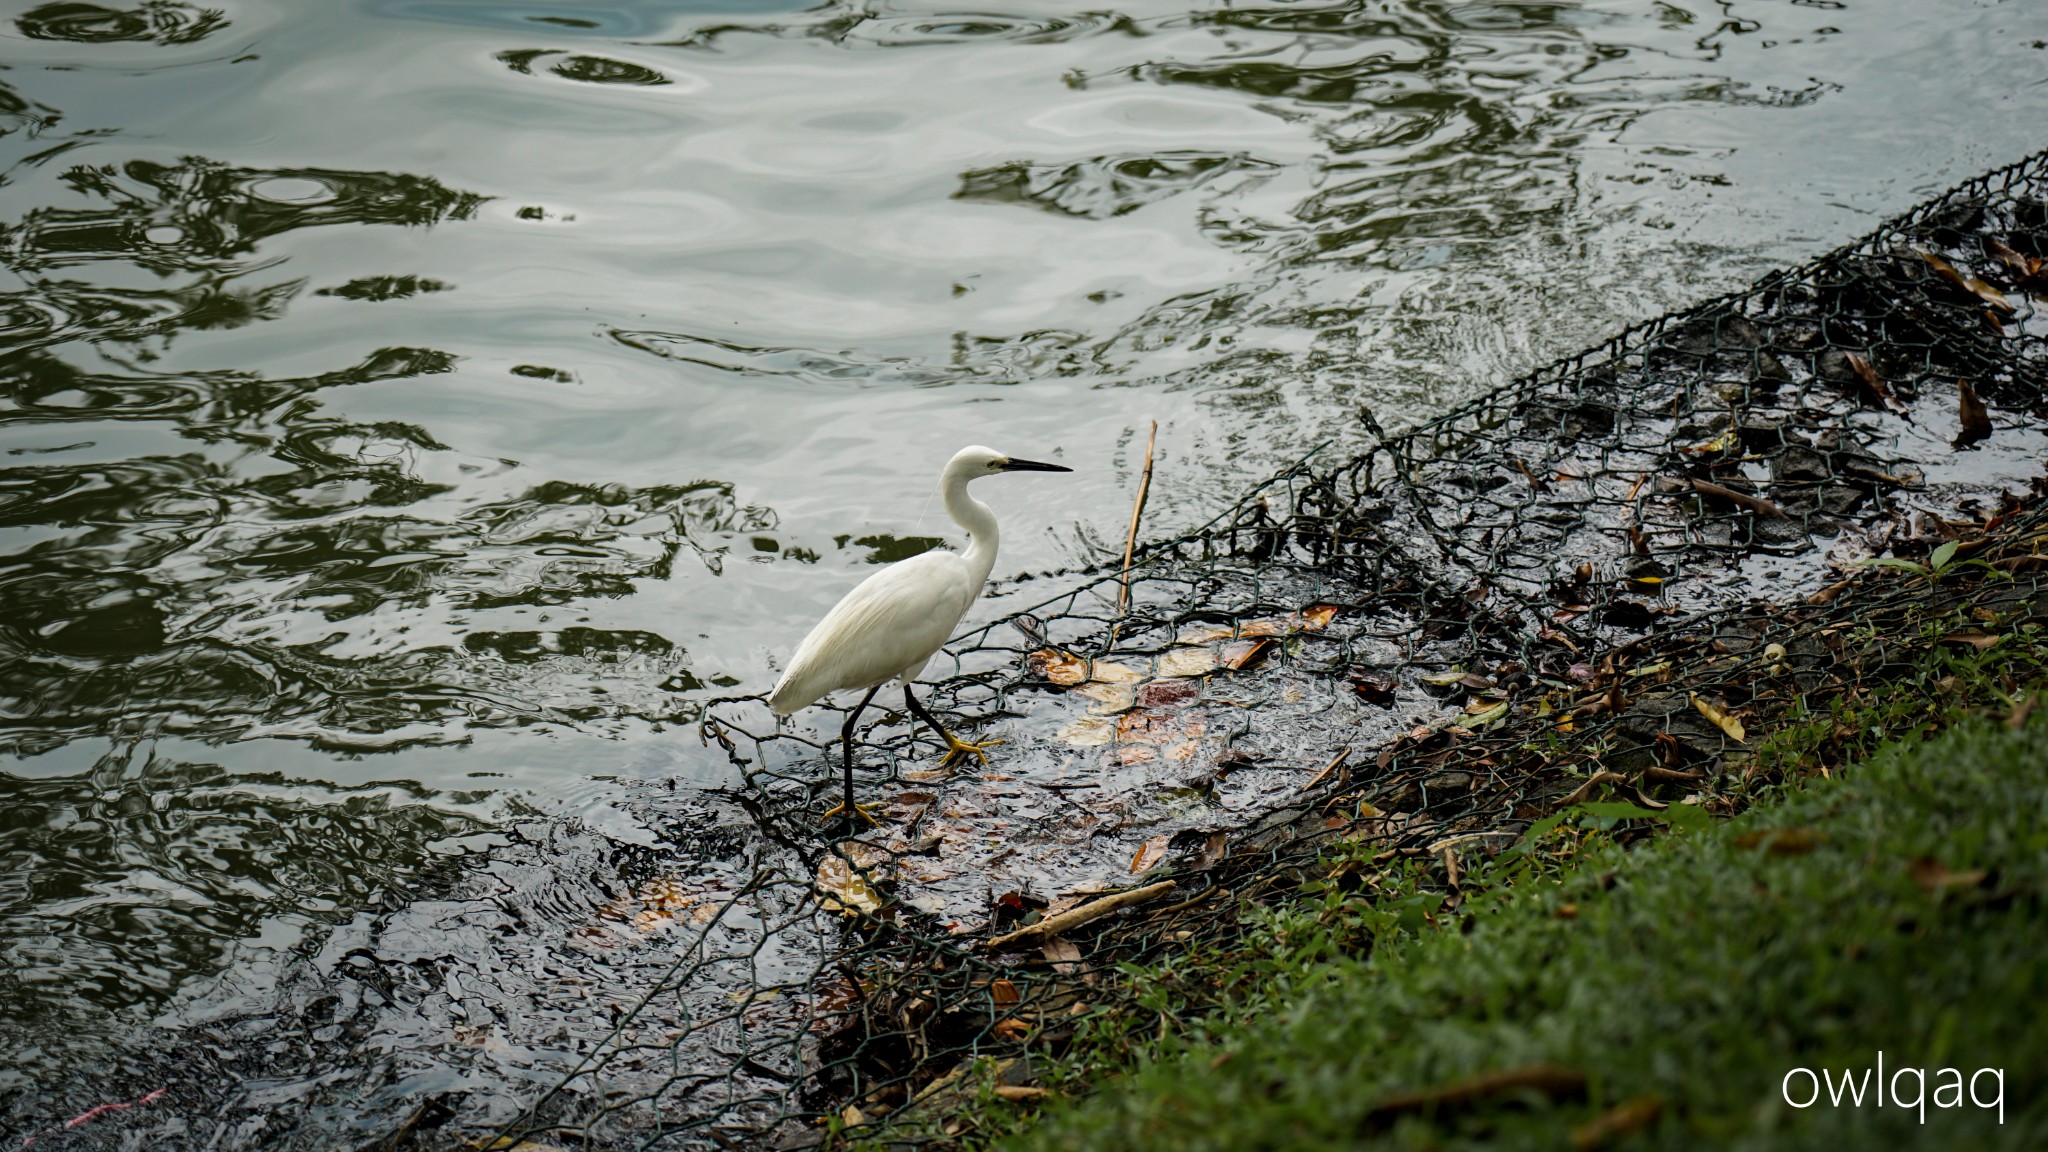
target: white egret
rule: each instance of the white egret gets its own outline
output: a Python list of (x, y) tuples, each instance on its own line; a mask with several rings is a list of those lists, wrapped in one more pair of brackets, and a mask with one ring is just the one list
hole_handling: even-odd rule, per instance
[(941, 474), (940, 487), (948, 513), (970, 536), (966, 552), (930, 551), (887, 566), (865, 579), (836, 604), (802, 641), (768, 700), (777, 716), (789, 716), (831, 692), (848, 689), (866, 690), (842, 728), (845, 793), (842, 803), (826, 816), (846, 813), (850, 822), (860, 812), (853, 795), (853, 736), (856, 719), (886, 682), (901, 681), (909, 710), (942, 737), (949, 748), (941, 766), (970, 754), (987, 763), (986, 747), (1001, 741), (965, 742), (946, 730), (915, 698), (911, 686), (983, 590), (999, 545), (999, 525), (992, 510), (966, 492), (970, 480), (1007, 471), (1071, 472), (1067, 467), (1014, 458), (983, 446), (968, 446), (954, 455)]

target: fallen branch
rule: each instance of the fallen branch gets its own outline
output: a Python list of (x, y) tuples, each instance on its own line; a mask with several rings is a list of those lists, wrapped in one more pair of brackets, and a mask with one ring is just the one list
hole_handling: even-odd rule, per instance
[(1177, 888), (1177, 881), (1167, 880), (1140, 888), (1112, 894), (1038, 921), (1010, 933), (991, 939), (987, 946), (993, 951), (1017, 943), (1028, 943), (1058, 935), (1106, 916), (1122, 908), (1145, 902)]

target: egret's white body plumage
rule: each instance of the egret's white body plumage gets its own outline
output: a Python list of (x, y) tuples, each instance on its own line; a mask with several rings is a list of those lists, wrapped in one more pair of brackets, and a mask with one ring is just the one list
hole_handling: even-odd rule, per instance
[(799, 646), (769, 701), (776, 714), (788, 716), (836, 690), (869, 688), (893, 679), (908, 684), (920, 675), (983, 589), (989, 567), (985, 564), (977, 571), (966, 555), (935, 550), (892, 564), (864, 580), (828, 612)]
[(967, 493), (968, 481), (1005, 470), (1010, 458), (984, 446), (969, 446), (955, 455), (943, 470), (940, 485), (949, 514), (970, 536), (966, 552), (932, 551), (891, 564), (856, 586), (806, 635), (772, 693), (769, 706), (779, 715), (788, 716), (836, 690), (872, 688), (895, 678), (907, 685), (917, 678), (979, 596), (992, 569), (999, 544), (999, 527), (992, 509)]
[(768, 699), (774, 713), (786, 717), (837, 690), (856, 689), (867, 693), (848, 715), (842, 729), (845, 799), (837, 810), (854, 817), (852, 736), (860, 713), (882, 685), (894, 679), (903, 685), (906, 706), (947, 742), (946, 763), (966, 754), (986, 760), (985, 747), (1001, 741), (966, 742), (947, 732), (917, 700), (910, 688), (980, 595), (992, 569), (999, 543), (999, 527), (992, 509), (967, 494), (968, 482), (983, 476), (1015, 470), (1069, 471), (1064, 467), (1016, 459), (979, 445), (958, 452), (943, 470), (940, 485), (948, 513), (969, 534), (969, 547), (963, 552), (932, 551), (889, 565), (860, 583), (833, 607), (802, 641)]

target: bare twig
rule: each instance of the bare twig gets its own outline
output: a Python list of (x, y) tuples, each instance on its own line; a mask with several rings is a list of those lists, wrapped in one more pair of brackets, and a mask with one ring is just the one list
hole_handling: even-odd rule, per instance
[(1337, 754), (1331, 761), (1315, 774), (1312, 778), (1302, 785), (1299, 791), (1307, 791), (1326, 778), (1343, 764), (1350, 754), (1351, 749), (1347, 747)]
[(1018, 943), (1032, 942), (1058, 935), (1093, 921), (1125, 907), (1144, 902), (1177, 888), (1177, 881), (1167, 880), (1140, 888), (1112, 894), (1044, 919), (989, 941), (987, 946), (992, 950)]
[(1765, 516), (1784, 519), (1787, 515), (1776, 505), (1770, 501), (1707, 481), (1689, 478), (1689, 482), (1694, 489), (1703, 495), (1715, 497), (1738, 505)]
[(1149, 489), (1149, 482), (1152, 474), (1157, 423), (1154, 419), (1150, 424), (1145, 460), (1130, 519), (1120, 581), (1118, 608), (1119, 615), (1123, 612), (1127, 603), (1129, 588), (1129, 574), (1133, 556), (1135, 541)]

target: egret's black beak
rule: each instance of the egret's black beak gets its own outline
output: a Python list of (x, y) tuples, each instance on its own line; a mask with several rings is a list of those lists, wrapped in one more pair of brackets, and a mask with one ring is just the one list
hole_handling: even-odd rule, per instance
[(1070, 468), (1064, 466), (1014, 458), (1010, 458), (1000, 465), (1000, 471), (1026, 471), (1071, 472)]

